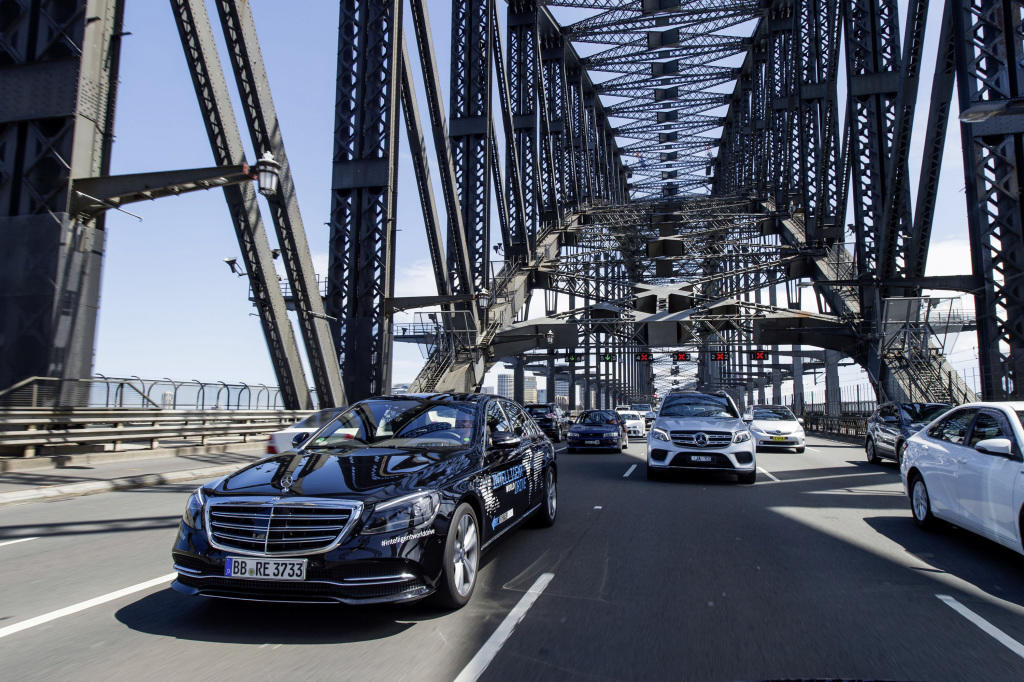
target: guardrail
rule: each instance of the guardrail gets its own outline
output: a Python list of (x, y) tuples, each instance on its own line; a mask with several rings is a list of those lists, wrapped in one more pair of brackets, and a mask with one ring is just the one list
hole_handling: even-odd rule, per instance
[(820, 413), (809, 412), (802, 415), (805, 430), (826, 434), (832, 434), (850, 437), (861, 438), (866, 437), (866, 424), (869, 414), (843, 414), (836, 416), (830, 416)]
[(51, 377), (31, 377), (0, 391), (0, 409), (28, 407), (75, 407), (181, 409), (225, 409), (229, 410), (280, 409), (283, 405), (278, 387), (240, 382), (231, 383), (223, 381), (179, 381), (168, 378), (146, 379), (137, 376), (127, 377), (107, 377), (99, 374), (89, 379), (63, 379)]
[(88, 408), (58, 409), (21, 408), (0, 411), (0, 453), (25, 457), (65, 451), (74, 447), (119, 450), (128, 442), (155, 449), (162, 440), (197, 440), (202, 445), (213, 436), (239, 436), (245, 443), (250, 436), (270, 433), (281, 429), (309, 415), (309, 411), (263, 410), (213, 410), (95, 409)]

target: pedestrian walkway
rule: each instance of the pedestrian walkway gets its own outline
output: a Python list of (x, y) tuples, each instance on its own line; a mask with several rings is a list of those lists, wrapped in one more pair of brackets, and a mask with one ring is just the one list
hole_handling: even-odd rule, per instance
[(86, 457), (62, 458), (69, 465), (0, 472), (0, 506), (26, 502), (62, 498), (192, 480), (201, 480), (221, 476), (265, 455), (265, 442), (250, 442), (217, 446), (205, 449), (183, 448), (180, 454), (163, 454), (157, 457), (116, 459), (98, 462), (88, 462)]

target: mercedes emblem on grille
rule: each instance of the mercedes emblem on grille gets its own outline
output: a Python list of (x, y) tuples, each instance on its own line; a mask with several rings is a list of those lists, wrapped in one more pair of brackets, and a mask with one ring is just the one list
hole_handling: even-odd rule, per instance
[(709, 438), (707, 434), (701, 432), (694, 435), (695, 443), (699, 446), (707, 446), (709, 442)]
[(280, 483), (281, 485), (282, 492), (288, 492), (294, 481), (291, 475), (287, 475), (282, 478)]

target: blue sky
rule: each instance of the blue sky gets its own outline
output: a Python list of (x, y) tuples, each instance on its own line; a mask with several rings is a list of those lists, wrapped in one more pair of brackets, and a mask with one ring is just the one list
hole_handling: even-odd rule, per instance
[[(240, 255), (221, 192), (215, 190), (133, 205), (130, 210), (144, 217), (143, 222), (112, 211), (108, 213), (108, 232), (95, 365), (96, 372), (111, 375), (275, 383), (260, 327), (247, 297), (247, 279), (232, 276), (222, 259)], [(321, 274), (325, 274), (329, 211), (338, 13), (336, 0), (308, 0), (302, 3), (252, 0), (260, 42), (295, 180), (310, 247)], [(213, 165), (213, 161), (168, 2), (128, 1), (120, 78), (112, 173), (126, 173)], [(928, 274), (964, 272), (969, 269), (959, 134), (954, 120), (949, 134)], [(415, 187), (404, 142), (400, 148), (397, 295), (421, 295), (434, 290)], [(929, 37), (911, 167), (914, 191), (917, 174), (941, 3), (933, 3)], [(441, 83), (447, 93), (450, 4), (438, 0), (428, 3), (436, 51), (442, 66)], [(422, 361), (415, 347), (398, 344), (395, 355), (394, 381), (411, 381)], [(273, 242), (273, 231), (267, 211), (263, 212)]]

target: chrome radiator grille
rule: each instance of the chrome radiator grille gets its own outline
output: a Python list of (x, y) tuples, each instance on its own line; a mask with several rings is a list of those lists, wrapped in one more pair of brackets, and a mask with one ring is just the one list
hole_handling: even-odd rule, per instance
[(224, 501), (210, 500), (206, 514), (208, 537), (216, 548), (251, 554), (285, 556), (327, 551), (340, 544), (361, 511), (362, 503), (345, 501), (288, 499), (275, 501), (271, 499), (233, 499)]
[[(670, 436), (674, 445), (681, 445), (689, 447), (701, 447), (718, 448), (729, 445), (732, 441), (733, 436), (732, 432), (712, 431), (682, 430), (675, 430), (670, 432)], [(701, 438), (702, 435), (706, 440)]]

